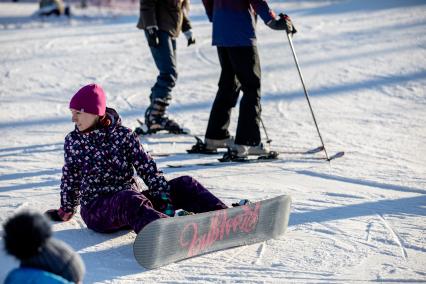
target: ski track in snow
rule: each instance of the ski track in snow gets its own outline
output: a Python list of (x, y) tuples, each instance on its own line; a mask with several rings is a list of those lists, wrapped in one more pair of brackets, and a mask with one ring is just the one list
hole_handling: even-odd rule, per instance
[[(426, 6), (424, 1), (376, 0), (329, 0), (325, 1), (269, 1), (275, 12), (285, 11), (290, 15), (299, 31), (293, 40), (316, 119), (329, 154), (345, 151), (344, 157), (328, 163), (299, 155), (282, 154), (282, 160), (273, 163), (220, 165), (216, 167), (166, 168), (166, 164), (206, 162), (218, 158), (186, 155), (154, 157), (168, 179), (187, 174), (192, 175), (228, 204), (245, 197), (255, 201), (288, 193), (294, 198), (288, 231), (277, 239), (200, 256), (153, 270), (144, 270), (135, 262), (132, 250), (133, 232), (124, 231), (111, 234), (98, 234), (88, 229), (78, 213), (70, 222), (53, 224), (55, 237), (64, 240), (80, 253), (87, 266), (85, 283), (360, 283), (374, 282), (395, 283), (426, 283), (426, 249), (426, 160), (425, 151), (426, 131), (425, 100), (426, 70)], [(75, 17), (70, 20), (52, 19), (39, 20), (29, 17), (38, 5), (28, 2), (4, 3), (0, 4), (0, 131), (0, 222), (22, 209), (45, 210), (58, 207), (64, 136), (73, 129), (67, 106), (70, 97), (82, 85), (93, 82), (101, 84), (107, 92), (108, 105), (118, 110), (125, 125), (134, 128), (148, 104), (148, 97), (157, 72), (142, 31), (135, 29), (138, 9), (112, 10), (108, 8), (75, 9)], [(320, 144), (285, 35), (271, 30), (259, 19), (257, 26), (258, 47), (262, 69), (262, 116), (273, 148), (283, 151), (304, 151)], [(220, 73), (216, 48), (211, 46), (211, 29), (200, 0), (193, 0), (190, 13), (197, 45), (188, 47), (183, 36), (177, 39), (179, 77), (170, 109), (172, 117), (198, 134), (204, 134)], [(146, 149), (155, 153), (183, 152), (195, 142), (192, 137), (160, 135), (140, 139)], [(7, 272), (19, 264), (0, 251), (0, 281), (4, 280)], [(233, 112), (230, 131), (235, 134), (238, 104)]]
[(377, 214), (391, 235), (396, 244), (399, 246), (401, 253), (401, 255), (404, 259), (405, 260), (407, 259), (408, 255), (405, 248), (404, 248), (402, 239), (399, 236), (390, 225), (386, 220), (382, 214), (378, 214), (377, 212)]

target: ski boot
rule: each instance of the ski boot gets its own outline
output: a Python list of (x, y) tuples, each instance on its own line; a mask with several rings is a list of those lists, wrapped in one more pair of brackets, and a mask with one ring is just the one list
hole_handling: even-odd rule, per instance
[(145, 123), (139, 120), (137, 121), (140, 123), (140, 127), (136, 128), (135, 131), (138, 135), (154, 134), (160, 131), (166, 131), (173, 134), (189, 134), (189, 132), (181, 127), (180, 127), (178, 123), (171, 119), (166, 115), (166, 110), (169, 105), (168, 100), (160, 99), (155, 99), (150, 105), (147, 109), (145, 113)]
[(216, 154), (218, 149), (221, 148), (228, 148), (234, 145), (234, 138), (232, 137), (227, 138), (223, 139), (213, 139), (205, 138), (205, 142), (202, 141), (199, 137), (195, 136), (195, 138), (197, 141), (195, 145), (193, 145), (191, 149), (186, 151), (189, 153), (211, 154)]
[(275, 159), (278, 157), (279, 153), (275, 151), (271, 151), (268, 146), (266, 146), (262, 143), (257, 144), (259, 145), (251, 146), (238, 144), (234, 144), (232, 147), (228, 148), (228, 152), (224, 154), (224, 155), (220, 160), (221, 162), (236, 161), (247, 161), (249, 156), (257, 156), (257, 159)]

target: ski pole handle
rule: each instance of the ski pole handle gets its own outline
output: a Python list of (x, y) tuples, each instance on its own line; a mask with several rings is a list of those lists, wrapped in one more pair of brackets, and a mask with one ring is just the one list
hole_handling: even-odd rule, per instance
[(289, 34), (293, 35), (293, 34), (297, 33), (297, 31), (292, 22), (289, 16), (285, 14), (281, 13), (279, 15), (280, 19), (282, 19), (286, 22), (287, 26), (287, 27), (286, 31), (288, 35)]

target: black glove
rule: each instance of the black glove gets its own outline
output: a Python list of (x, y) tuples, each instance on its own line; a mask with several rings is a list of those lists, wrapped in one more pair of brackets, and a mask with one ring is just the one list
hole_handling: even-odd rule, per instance
[(289, 16), (281, 13), (279, 16), (281, 17), (278, 20), (274, 19), (268, 22), (267, 24), (271, 29), (278, 30), (286, 30), (287, 32), (288, 33), (295, 34), (297, 31), (294, 26)]
[(187, 46), (191, 46), (189, 45), (194, 44), (196, 43), (195, 36), (194, 38), (192, 31), (190, 30), (188, 30), (184, 32), (184, 34), (187, 40)]
[(67, 221), (71, 219), (73, 215), (73, 213), (69, 213), (65, 212), (60, 208), (61, 209), (51, 209), (45, 212), (45, 214), (50, 220), (55, 221), (62, 222)]
[(158, 47), (160, 43), (158, 33), (158, 27), (154, 26), (146, 28), (147, 36), (148, 43), (150, 47)]

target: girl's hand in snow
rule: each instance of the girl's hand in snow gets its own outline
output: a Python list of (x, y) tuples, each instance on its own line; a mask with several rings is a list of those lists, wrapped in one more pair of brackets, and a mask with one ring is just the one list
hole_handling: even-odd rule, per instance
[(66, 212), (61, 208), (57, 209), (51, 209), (45, 212), (45, 214), (49, 219), (53, 221), (57, 221), (61, 222), (68, 221), (71, 219), (74, 214), (73, 212)]

